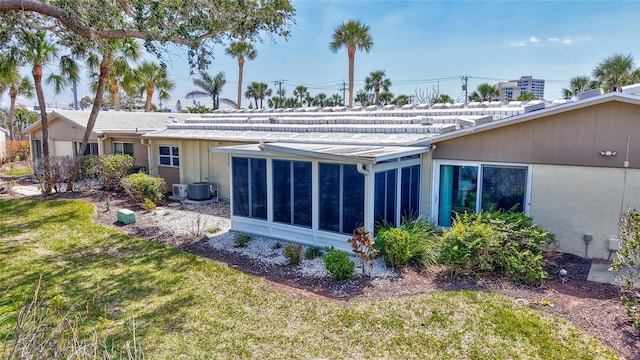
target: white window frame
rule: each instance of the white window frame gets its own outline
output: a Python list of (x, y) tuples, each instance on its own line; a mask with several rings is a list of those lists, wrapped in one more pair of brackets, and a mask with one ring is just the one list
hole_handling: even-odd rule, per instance
[[(431, 220), (432, 224), (437, 224), (439, 213), (440, 167), (442, 165), (465, 166), (473, 166), (478, 168), (478, 179), (477, 188), (482, 190), (482, 170), (483, 166), (491, 166), (514, 167), (527, 168), (527, 182), (525, 192), (525, 204), (523, 204), (523, 211), (530, 216), (532, 180), (532, 176), (533, 168), (532, 164), (513, 163), (487, 162), (481, 161), (471, 162), (473, 161), (448, 160), (434, 160), (434, 165), (432, 173), (432, 189)], [(476, 201), (476, 214), (481, 206), (481, 201)], [(481, 196), (482, 191), (478, 191), (478, 196)]]
[[(181, 163), (180, 156), (180, 147), (177, 145), (158, 145), (158, 166), (161, 167), (179, 168)], [(170, 148), (169, 149), (169, 155), (161, 155), (160, 150), (160, 149), (164, 147)], [(167, 158), (167, 156), (170, 160), (170, 164), (169, 165), (161, 163), (160, 159), (164, 157)], [(173, 149), (176, 148), (178, 152), (178, 156), (173, 155)], [(179, 160), (178, 161), (178, 165), (174, 165), (175, 163), (175, 159)]]

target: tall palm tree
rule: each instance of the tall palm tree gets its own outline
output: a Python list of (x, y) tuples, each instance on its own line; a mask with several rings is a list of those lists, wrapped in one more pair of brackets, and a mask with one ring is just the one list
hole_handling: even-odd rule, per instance
[(121, 106), (120, 95), (121, 85), (125, 88), (135, 86), (134, 68), (133, 65), (139, 60), (142, 55), (140, 45), (132, 39), (125, 39), (113, 42), (112, 46), (106, 48), (98, 54), (92, 54), (88, 57), (87, 61), (89, 68), (93, 70), (91, 77), (93, 80), (90, 88), (97, 92), (100, 76), (100, 65), (104, 59), (108, 64), (108, 72), (104, 91), (109, 93), (113, 100), (113, 106), (115, 111), (121, 111)]
[(160, 100), (167, 100), (170, 98), (169, 91), (175, 87), (175, 83), (167, 77), (166, 67), (149, 61), (144, 61), (135, 71), (134, 79), (139, 94), (146, 94), (145, 108), (145, 112), (150, 112), (152, 100), (155, 91), (158, 90)]
[(335, 106), (340, 106), (342, 103), (342, 97), (338, 94), (333, 94), (331, 97), (331, 99), (334, 107)]
[(332, 52), (336, 53), (339, 49), (343, 47), (347, 48), (349, 63), (349, 107), (353, 107), (354, 73), (354, 63), (356, 50), (363, 50), (368, 53), (373, 44), (373, 41), (369, 32), (369, 27), (358, 21), (354, 20), (350, 20), (335, 28), (333, 35), (333, 39), (329, 45)]
[(204, 97), (211, 97), (213, 103), (212, 107), (214, 111), (219, 108), (220, 101), (230, 106), (237, 107), (237, 104), (231, 100), (226, 98), (220, 98), (220, 93), (222, 92), (222, 88), (226, 83), (224, 72), (220, 72), (213, 77), (202, 71), (200, 73), (200, 78), (192, 80), (194, 85), (200, 88), (200, 90), (194, 90), (187, 93), (185, 97), (188, 99), (192, 99)]
[(318, 106), (323, 107), (327, 104), (325, 104), (327, 97), (327, 95), (323, 93), (318, 93), (320, 94), (316, 95), (315, 102)]
[(613, 56), (603, 59), (594, 69), (592, 74), (607, 91), (621, 91), (621, 87), (639, 81), (638, 76), (640, 72), (635, 67), (635, 63), (632, 54), (614, 54)]
[(380, 94), (381, 90), (388, 92), (391, 85), (390, 79), (386, 78), (385, 71), (383, 70), (378, 70), (370, 73), (370, 75), (365, 78), (365, 85), (364, 87), (365, 91), (374, 91), (375, 97), (375, 101), (376, 105), (380, 105)]
[[(16, 134), (15, 132), (13, 121), (16, 115), (15, 114), (16, 109), (15, 105), (16, 103), (16, 99), (18, 95), (23, 97), (30, 98), (34, 97), (34, 86), (30, 79), (26, 75), (20, 79), (18, 83), (11, 84), (9, 91), (10, 97), (9, 120), (9, 124), (10, 138), (14, 139)], [(21, 131), (16, 132), (21, 134)]]
[(302, 107), (303, 105), (304, 100), (309, 94), (307, 87), (300, 85), (295, 88), (293, 92), (294, 96), (298, 97), (300, 99), (298, 107)]
[[(269, 86), (265, 83), (253, 82), (247, 87), (245, 94), (246, 99), (254, 99), (256, 109), (262, 108), (263, 101), (267, 96), (271, 96), (272, 90), (267, 87)], [(258, 100), (260, 100), (260, 105), (258, 105)]]
[(231, 43), (229, 47), (226, 50), (226, 54), (237, 58), (238, 62), (239, 70), (238, 80), (237, 99), (237, 106), (238, 110), (241, 106), (242, 94), (243, 68), (246, 59), (251, 61), (257, 57), (257, 52), (250, 43), (242, 41), (236, 41)]
[(43, 168), (44, 192), (48, 194), (52, 192), (53, 188), (50, 162), (49, 141), (49, 133), (45, 99), (42, 85), (43, 67), (57, 57), (57, 48), (54, 43), (49, 40), (43, 31), (30, 32), (23, 29), (20, 34), (21, 49), (13, 48), (12, 53), (25, 64), (31, 64), (35, 90), (40, 110), (42, 132)]
[(569, 99), (582, 93), (599, 87), (598, 81), (590, 79), (588, 76), (577, 76), (570, 79), (569, 88), (562, 88), (563, 96), (565, 99)]
[(7, 120), (7, 125), (10, 139), (15, 139), (15, 134), (14, 123), (16, 107), (15, 108), (16, 99), (18, 95), (29, 98), (32, 98), (34, 94), (34, 87), (27, 75), (21, 78), (18, 69), (18, 64), (17, 59), (13, 58), (9, 53), (0, 54), (0, 84), (2, 84), (2, 88), (0, 90), (0, 94), (4, 92), (8, 87), (10, 99), (10, 105)]

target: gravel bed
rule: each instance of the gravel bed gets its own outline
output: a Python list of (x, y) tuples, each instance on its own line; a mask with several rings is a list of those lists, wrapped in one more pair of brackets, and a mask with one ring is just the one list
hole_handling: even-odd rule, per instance
[[(283, 248), (288, 242), (284, 240), (252, 235), (251, 240), (245, 247), (238, 247), (235, 242), (236, 232), (230, 231), (229, 206), (228, 200), (222, 200), (216, 203), (204, 205), (191, 205), (176, 203), (163, 207), (159, 207), (148, 213), (138, 213), (139, 217), (154, 221), (163, 231), (172, 233), (179, 236), (193, 236), (199, 234), (208, 238), (204, 245), (214, 249), (238, 254), (269, 265), (287, 265), (287, 260), (283, 255)], [(311, 260), (305, 259), (294, 269), (304, 276), (319, 278), (328, 278), (332, 276), (326, 269), (320, 257)], [(390, 278), (400, 276), (397, 272), (387, 267), (382, 258), (376, 258), (369, 274), (375, 278)], [(362, 274), (359, 258), (352, 254), (348, 254), (356, 265), (356, 275)], [(308, 250), (310, 246), (303, 246), (302, 255)]]

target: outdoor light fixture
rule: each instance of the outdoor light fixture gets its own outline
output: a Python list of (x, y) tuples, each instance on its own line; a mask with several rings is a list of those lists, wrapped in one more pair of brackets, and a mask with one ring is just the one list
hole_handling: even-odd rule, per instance
[(600, 155), (608, 157), (614, 156), (618, 153), (616, 151), (608, 150), (602, 150), (604, 151), (600, 151)]

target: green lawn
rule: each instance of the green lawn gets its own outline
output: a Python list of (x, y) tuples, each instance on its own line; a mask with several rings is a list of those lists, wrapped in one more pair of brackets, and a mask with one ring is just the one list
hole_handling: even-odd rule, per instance
[(488, 293), (467, 291), (435, 293), (385, 301), (344, 303), (296, 298), (276, 291), (260, 279), (247, 276), (222, 264), (216, 263), (158, 244), (126, 236), (92, 222), (93, 205), (75, 201), (0, 200), (0, 312), (0, 355), (6, 337), (14, 327), (18, 309), (30, 299), (40, 276), (43, 284), (42, 293), (55, 306), (65, 309), (76, 303), (81, 334), (103, 333), (119, 348), (130, 336), (129, 321), (135, 315), (138, 339), (148, 359), (171, 358), (275, 358), (279, 359), (308, 358), (402, 358), (487, 359), (491, 358), (562, 359), (598, 359), (617, 358), (615, 353), (560, 319), (537, 311), (516, 306), (511, 299)]
[(33, 173), (31, 166), (24, 166), (12, 167), (11, 165), (7, 165), (5, 170), (0, 170), (0, 175), (11, 176), (22, 176), (29, 175)]

